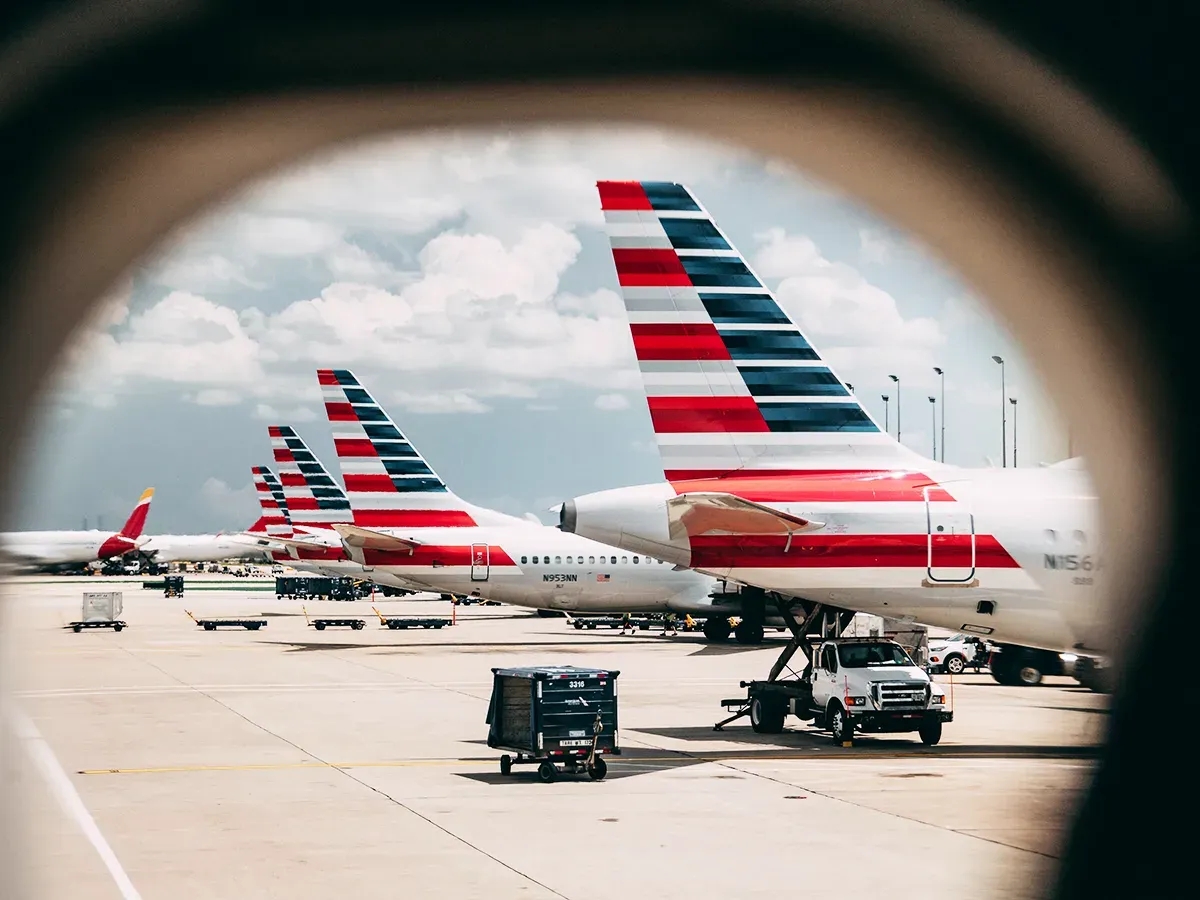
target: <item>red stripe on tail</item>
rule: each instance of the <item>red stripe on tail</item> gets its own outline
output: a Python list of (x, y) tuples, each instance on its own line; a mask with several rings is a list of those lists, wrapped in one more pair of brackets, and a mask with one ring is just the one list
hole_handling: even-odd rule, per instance
[(709, 433), (716, 432), (747, 433), (768, 432), (769, 428), (752, 397), (647, 397), (648, 404), (655, 433)]
[(693, 284), (674, 250), (666, 249), (643, 249), (613, 248), (612, 253), (619, 282), (622, 286), (664, 286), (689, 287)]
[(603, 210), (652, 210), (653, 208), (644, 190), (639, 182), (627, 182), (603, 181), (597, 183), (601, 204)]
[(713, 325), (709, 324), (631, 324), (630, 329), (637, 357), (639, 361), (686, 360), (731, 360), (730, 354), (721, 336)]

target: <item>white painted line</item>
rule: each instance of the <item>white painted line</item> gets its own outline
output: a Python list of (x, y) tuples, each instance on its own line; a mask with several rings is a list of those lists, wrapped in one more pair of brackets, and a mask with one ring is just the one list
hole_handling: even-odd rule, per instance
[(24, 714), (13, 710), (12, 715), (14, 730), (64, 810), (73, 818), (93, 846), (111, 875), (125, 900), (141, 900), (141, 896), (134, 886), (49, 745), (31, 720)]

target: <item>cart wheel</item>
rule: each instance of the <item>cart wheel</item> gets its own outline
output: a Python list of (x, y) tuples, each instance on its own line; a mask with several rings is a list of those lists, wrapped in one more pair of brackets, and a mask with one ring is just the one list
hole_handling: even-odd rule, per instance
[(512, 766), (512, 756), (505, 754), (500, 757), (500, 770), (502, 775), (507, 776), (511, 774)]
[(325, 628), (325, 623), (319, 622), (314, 624), (315, 629), (322, 632)]
[(587, 766), (587, 772), (590, 779), (596, 781), (602, 780), (607, 775), (607, 764), (603, 757), (596, 756), (592, 765)]
[(539, 779), (544, 783), (551, 783), (556, 780), (557, 771), (554, 765), (548, 761), (540, 764), (537, 771)]
[(578, 621), (577, 620), (574, 624), (574, 628), (577, 630), (582, 630), (584, 626), (582, 622)]
[(443, 623), (438, 623), (433, 626), (435, 630), (439, 630), (443, 627)]
[(387, 627), (391, 630), (396, 630), (400, 627), (397, 623), (388, 622)]
[(115, 632), (119, 632), (123, 629), (123, 625), (119, 624), (115, 624), (114, 626), (114, 630)]
[(82, 626), (77, 624), (73, 626), (73, 630), (76, 634), (77, 633), (81, 632), (82, 628)]
[(362, 621), (353, 623), (353, 630), (361, 630), (364, 628), (364, 624)]

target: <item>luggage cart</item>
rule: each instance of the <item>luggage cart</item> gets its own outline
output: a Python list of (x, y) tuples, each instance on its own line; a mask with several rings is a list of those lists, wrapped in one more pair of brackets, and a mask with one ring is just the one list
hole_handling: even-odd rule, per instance
[(307, 624), (319, 631), (324, 630), (328, 627), (346, 627), (356, 630), (362, 630), (365, 626), (365, 619), (349, 617), (329, 617), (309, 618), (306, 609), (302, 607)]
[(372, 606), (372, 609), (380, 619), (382, 625), (392, 630), (414, 628), (438, 629), (452, 624), (451, 619), (435, 617), (388, 617), (384, 615), (376, 608)]
[(238, 617), (208, 618), (198, 618), (189, 611), (183, 610), (197, 625), (209, 631), (213, 631), (220, 627), (240, 627), (247, 630), (256, 631), (268, 624), (266, 618)]
[(164, 577), (162, 585), (165, 597), (175, 597), (182, 596), (184, 592), (184, 576), (178, 575), (169, 575)]
[(81, 619), (67, 624), (77, 634), (84, 629), (111, 628), (117, 633), (128, 627), (126, 622), (118, 618), (123, 608), (123, 593), (119, 591), (87, 591), (82, 594)]
[(501, 774), (509, 775), (513, 765), (536, 764), (538, 777), (544, 783), (551, 783), (562, 773), (575, 774), (584, 769), (592, 780), (602, 780), (607, 773), (606, 755), (619, 753), (616, 680), (620, 671), (560, 666), (542, 666), (523, 668), (493, 668), (494, 680), (487, 720), (489, 726), (488, 747), (507, 751), (499, 760)]

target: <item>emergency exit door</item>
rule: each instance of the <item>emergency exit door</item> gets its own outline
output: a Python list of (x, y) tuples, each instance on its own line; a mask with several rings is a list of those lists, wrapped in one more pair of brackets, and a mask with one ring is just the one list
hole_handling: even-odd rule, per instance
[(490, 573), (490, 546), (486, 543), (473, 543), (471, 547), (471, 580), (475, 582), (487, 581)]
[(976, 541), (974, 517), (968, 506), (960, 500), (931, 499), (931, 491), (945, 497), (944, 488), (933, 486), (924, 488), (927, 528), (927, 583), (931, 586), (944, 584), (970, 586), (975, 583), (976, 567)]

